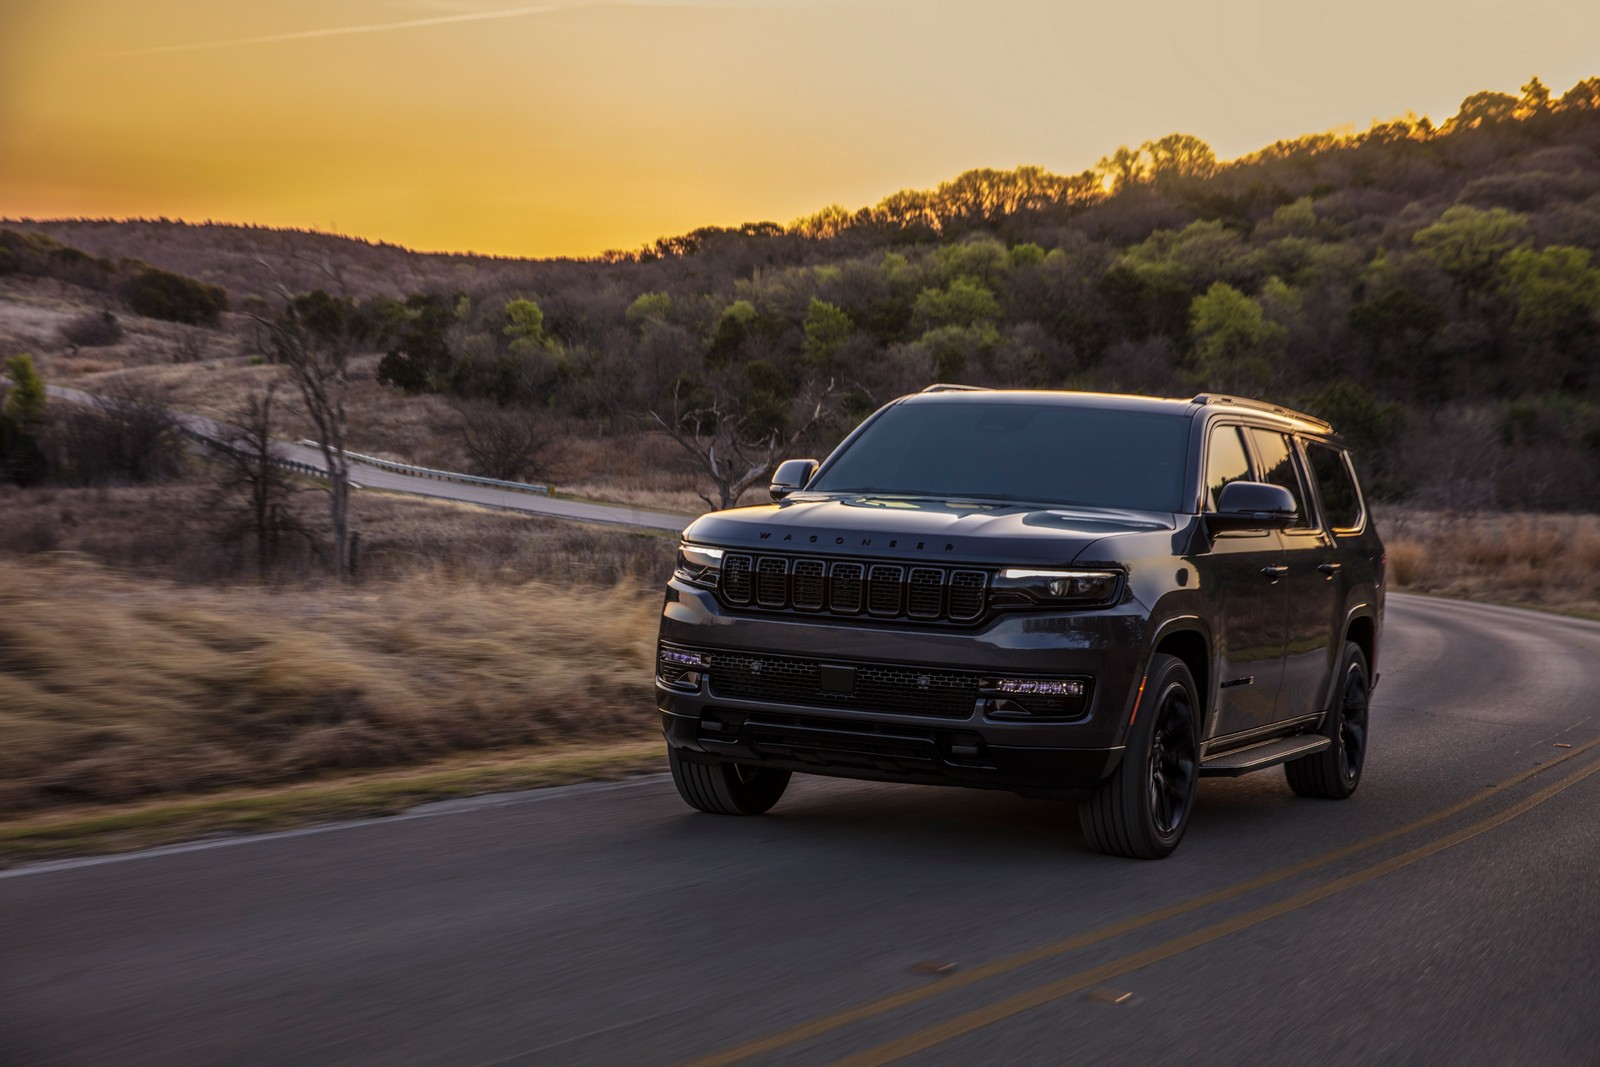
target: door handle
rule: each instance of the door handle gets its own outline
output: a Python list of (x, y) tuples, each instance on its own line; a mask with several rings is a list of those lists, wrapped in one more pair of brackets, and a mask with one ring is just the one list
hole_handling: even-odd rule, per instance
[(1318, 571), (1325, 575), (1326, 579), (1330, 581), (1342, 570), (1342, 564), (1335, 562), (1326, 562), (1317, 566)]
[(1261, 573), (1270, 578), (1273, 583), (1276, 583), (1280, 578), (1288, 573), (1289, 567), (1282, 565), (1273, 565), (1262, 568)]

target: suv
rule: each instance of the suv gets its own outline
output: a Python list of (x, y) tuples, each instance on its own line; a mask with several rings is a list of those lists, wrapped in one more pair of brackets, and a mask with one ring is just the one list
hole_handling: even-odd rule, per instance
[(1281, 764), (1296, 794), (1342, 800), (1357, 789), (1367, 748), (1368, 705), (1384, 616), (1385, 555), (1345, 447), (1322, 420), (1261, 402), (1219, 395), (1166, 399), (1075, 392), (997, 391), (940, 385), (892, 402), (869, 417), (822, 463), (791, 459), (776, 470), (769, 504), (706, 514), (687, 527), (663, 607), (655, 680), (672, 773), (683, 800), (705, 813), (760, 814), (777, 802), (795, 771), (871, 780), (1008, 789), (1026, 796), (1077, 798), (1086, 841), (1105, 853), (1152, 859), (1170, 854), (1185, 832), (1200, 775), (1235, 776)]

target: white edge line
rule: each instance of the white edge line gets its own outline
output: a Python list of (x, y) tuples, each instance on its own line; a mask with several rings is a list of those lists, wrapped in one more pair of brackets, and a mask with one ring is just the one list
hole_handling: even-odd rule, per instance
[(34, 876), (253, 844), (265, 843), (375, 826), (391, 825), (412, 820), (471, 813), (495, 807), (562, 798), (572, 794), (599, 793), (633, 788), (656, 783), (667, 777), (663, 772), (612, 781), (588, 782), (427, 803), (395, 815), (342, 820), (310, 827), (256, 834), (242, 834), (163, 846), (130, 852), (47, 861), (0, 870), (0, 880)]

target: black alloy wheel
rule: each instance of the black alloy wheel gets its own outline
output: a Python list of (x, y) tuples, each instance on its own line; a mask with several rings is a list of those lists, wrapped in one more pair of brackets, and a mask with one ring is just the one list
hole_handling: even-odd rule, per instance
[(1332, 742), (1328, 748), (1285, 764), (1285, 773), (1289, 785), (1297, 795), (1326, 799), (1345, 799), (1354, 793), (1360, 782), (1368, 746), (1370, 687), (1366, 657), (1358, 645), (1347, 641), (1341, 662), (1339, 689), (1333, 704), (1325, 717), (1321, 733)]
[(1115, 771), (1079, 806), (1080, 822), (1089, 845), (1100, 852), (1133, 858), (1158, 859), (1169, 855), (1181, 840), (1193, 808), (1198, 780), (1199, 701), (1192, 676), (1184, 662), (1173, 656), (1160, 653), (1152, 659), (1146, 682), (1145, 695), (1135, 713), (1124, 754)]
[(758, 815), (766, 812), (781, 798), (791, 780), (791, 772), (736, 763), (694, 758), (669, 744), (669, 764), (676, 788), (685, 803), (702, 812), (727, 815)]

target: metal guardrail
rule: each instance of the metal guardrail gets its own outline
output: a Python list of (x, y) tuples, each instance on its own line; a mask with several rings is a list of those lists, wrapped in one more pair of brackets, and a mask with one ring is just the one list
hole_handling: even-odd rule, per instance
[[(237, 455), (241, 451), (229, 443), (187, 426), (180, 426), (180, 432), (208, 448)], [(326, 479), (330, 476), (324, 468), (274, 455), (269, 460), (274, 466), (319, 478)], [(359, 488), (353, 481), (351, 488)]]
[[(515, 491), (527, 492), (548, 497), (553, 495), (552, 486), (494, 479), (404, 464), (346, 450), (345, 455), (348, 459), (393, 472), (411, 476), (485, 486)], [(298, 444), (309, 447), (318, 447), (316, 442), (303, 439)]]

